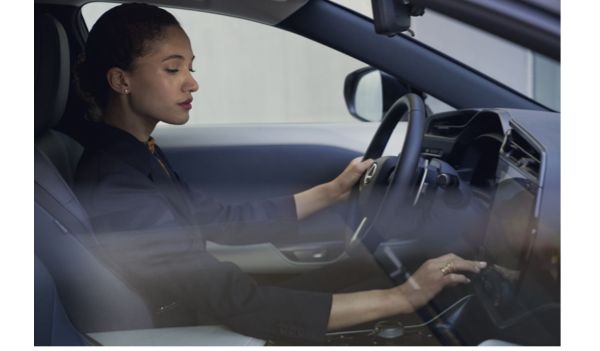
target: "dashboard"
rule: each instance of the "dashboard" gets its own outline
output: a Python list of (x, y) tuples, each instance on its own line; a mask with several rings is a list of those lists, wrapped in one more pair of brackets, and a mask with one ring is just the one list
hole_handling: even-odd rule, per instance
[[(394, 326), (387, 333), (398, 337), (380, 338), (374, 326), (370, 339), (361, 336), (361, 345), (477, 345), (495, 340), (517, 345), (560, 345), (560, 118), (558, 113), (501, 109), (471, 109), (433, 115), (428, 118), (421, 156), (424, 161), (420, 173), (423, 192), (418, 208), (419, 220), (412, 224), (411, 232), (418, 236), (407, 236), (393, 232), (385, 235), (375, 252), (375, 257), (396, 284), (400, 284), (427, 258), (453, 252), (465, 258), (487, 261), (489, 266), (479, 274), (470, 276), (472, 283), (444, 290), (427, 306), (418, 311), (421, 323), (399, 319), (385, 322)], [(359, 340), (359, 336), (350, 334), (343, 339), (332, 339), (331, 344), (347, 345), (352, 338)], [(457, 178), (454, 182), (440, 182), (440, 175)], [(408, 331), (407, 324), (420, 326)]]
[[(454, 167), (473, 196), (469, 202), (477, 202), (483, 207), (486, 220), (475, 228), (478, 234), (465, 240), (469, 257), (486, 261), (489, 265), (483, 272), (473, 277), (472, 287), (462, 293), (470, 293), (473, 297), (454, 318), (448, 332), (453, 338), (467, 344), (477, 344), (489, 339), (498, 339), (524, 345), (560, 345), (560, 114), (519, 110), (483, 109), (455, 112), (432, 116), (428, 123), (423, 150), (425, 155), (445, 160)], [(449, 303), (442, 298), (433, 302), (435, 312)], [(457, 296), (448, 293), (445, 298), (452, 302)], [(472, 324), (473, 320), (480, 320), (476, 327)], [(433, 211), (445, 211), (439, 206)]]

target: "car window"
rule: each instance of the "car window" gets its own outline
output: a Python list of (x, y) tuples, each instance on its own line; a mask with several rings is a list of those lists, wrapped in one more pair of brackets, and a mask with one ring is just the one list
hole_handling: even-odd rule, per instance
[[(190, 37), (196, 58), (194, 63), (195, 77), (199, 84), (199, 90), (194, 96), (194, 102), (189, 124), (266, 123), (304, 123), (308, 122), (339, 123), (361, 123), (347, 112), (343, 94), (344, 79), (348, 73), (368, 65), (351, 57), (292, 33), (254, 22), (225, 16), (181, 9), (168, 9), (179, 21)], [(101, 14), (117, 4), (91, 3), (83, 7), (81, 12), (89, 29)]]
[[(560, 63), (472, 26), (427, 9), (424, 16), (411, 18), (411, 27), (415, 39), (467, 65), (554, 110), (560, 111)], [(371, 0), (332, 0), (333, 2), (373, 19)]]

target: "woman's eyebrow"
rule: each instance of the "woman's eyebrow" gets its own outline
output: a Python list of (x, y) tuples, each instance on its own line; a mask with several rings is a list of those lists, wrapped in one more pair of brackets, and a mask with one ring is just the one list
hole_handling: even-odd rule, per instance
[[(163, 62), (172, 59), (180, 59), (182, 60), (186, 58), (182, 55), (178, 54), (174, 54), (165, 58), (160, 62)], [(194, 60), (195, 56), (192, 56), (192, 61)]]

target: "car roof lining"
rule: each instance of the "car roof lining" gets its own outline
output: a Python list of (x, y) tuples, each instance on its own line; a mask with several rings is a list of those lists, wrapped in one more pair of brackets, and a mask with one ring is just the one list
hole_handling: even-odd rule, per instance
[[(205, 0), (152, 0), (145, 2), (160, 6), (172, 8), (191, 9), (246, 19), (270, 25), (274, 25), (284, 20), (305, 5), (310, 0), (221, 0), (217, 1)], [(36, 0), (35, 4), (44, 4), (69, 5), (79, 7), (91, 2), (125, 3), (131, 1), (107, 0), (98, 1), (80, 0)]]

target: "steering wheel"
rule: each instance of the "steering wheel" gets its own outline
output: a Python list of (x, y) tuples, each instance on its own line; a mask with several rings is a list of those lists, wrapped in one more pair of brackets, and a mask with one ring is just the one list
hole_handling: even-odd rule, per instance
[[(394, 103), (385, 115), (366, 151), (363, 159), (373, 159), (374, 163), (359, 180), (358, 188), (354, 190), (355, 207), (357, 217), (362, 219), (350, 241), (358, 239), (363, 240), (374, 229), (379, 232), (390, 224), (399, 214), (408, 210), (414, 206), (416, 191), (415, 186), (424, 132), (426, 112), (423, 100), (418, 94), (410, 93), (405, 95)], [(397, 124), (406, 113), (408, 113), (408, 125), (402, 150), (398, 156), (386, 157), (381, 157)]]

